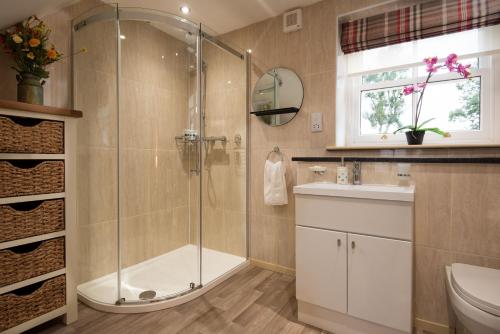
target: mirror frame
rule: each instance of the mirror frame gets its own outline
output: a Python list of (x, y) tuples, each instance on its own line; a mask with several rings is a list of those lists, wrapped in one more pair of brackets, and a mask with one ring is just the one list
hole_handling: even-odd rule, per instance
[[(270, 124), (266, 122), (261, 118), (265, 116), (258, 116), (260, 120), (269, 126), (274, 127), (286, 125), (292, 121), (300, 111), (304, 103), (305, 95), (304, 83), (300, 76), (293, 69), (286, 67), (278, 65), (270, 68), (264, 71), (262, 75), (258, 77), (256, 82), (252, 89), (251, 98), (251, 111), (256, 112), (254, 108), (254, 97), (257, 84), (262, 77), (271, 71), (277, 69), (284, 69), (290, 71), (295, 74), (299, 81), (302, 89), (302, 98), (298, 107), (297, 106), (298, 110), (290, 119), (283, 123), (279, 124)], [(268, 115), (271, 116), (277, 116), (275, 115)]]

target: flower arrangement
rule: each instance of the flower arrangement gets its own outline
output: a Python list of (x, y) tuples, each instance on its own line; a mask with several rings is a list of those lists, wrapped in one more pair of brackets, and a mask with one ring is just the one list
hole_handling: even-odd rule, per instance
[(436, 118), (432, 118), (420, 123), (420, 118), (422, 107), (422, 103), (425, 90), (433, 74), (437, 72), (439, 69), (446, 68), (451, 72), (455, 72), (468, 79), (471, 73), (470, 64), (464, 65), (458, 62), (458, 56), (452, 52), (442, 64), (438, 64), (438, 59), (436, 56), (427, 58), (423, 61), (426, 66), (427, 76), (426, 80), (423, 82), (404, 87), (402, 93), (403, 95), (420, 94), (417, 103), (415, 116), (411, 125), (407, 125), (400, 128), (395, 131), (394, 134), (406, 130), (407, 139), (409, 144), (421, 144), (426, 131), (433, 132), (448, 138), (450, 134), (436, 127), (423, 127)]
[(46, 69), (47, 65), (55, 62), (61, 59), (62, 54), (55, 49), (54, 45), (48, 42), (50, 30), (45, 23), (35, 16), (30, 16), (29, 18), (7, 29), (4, 33), (0, 34), (0, 41), (4, 46), (5, 52), (13, 57), (15, 64), (13, 68), (18, 73), (17, 80), (20, 82), (26, 74), (30, 74), (44, 80), (49, 77), (49, 73)]

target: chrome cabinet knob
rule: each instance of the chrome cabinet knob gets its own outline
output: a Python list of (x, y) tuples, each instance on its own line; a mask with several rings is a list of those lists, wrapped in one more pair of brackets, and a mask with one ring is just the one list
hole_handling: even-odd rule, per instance
[(352, 241), (351, 244), (351, 248), (354, 249), (356, 245), (354, 241)]
[(341, 240), (339, 239), (337, 239), (337, 245), (340, 246), (341, 246)]

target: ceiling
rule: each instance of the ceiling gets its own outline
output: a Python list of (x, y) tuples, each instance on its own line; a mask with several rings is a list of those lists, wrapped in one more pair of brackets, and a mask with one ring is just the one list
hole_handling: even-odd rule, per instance
[(74, 0), (0, 0), (0, 28), (4, 28), (12, 25), (34, 14), (40, 16), (44, 16), (56, 11), (72, 3), (77, 2)]
[[(183, 16), (194, 22), (200, 22), (211, 29), (217, 34), (222, 34), (281, 14), (287, 10), (292, 8), (308, 6), (321, 0), (103, 0), (108, 3), (118, 3), (123, 6), (148, 8), (160, 10)], [(73, 0), (0, 0), (0, 27), (5, 27), (17, 22), (33, 14), (44, 16), (77, 1)], [(188, 5), (191, 9), (191, 13), (187, 15), (181, 15), (179, 8), (183, 5)]]
[[(196, 22), (200, 22), (211, 29), (217, 34), (221, 34), (241, 28), (249, 25), (281, 14), (290, 9), (308, 6), (321, 0), (139, 0), (103, 0), (109, 3), (119, 3), (119, 5), (131, 7), (142, 7), (160, 10), (183, 16), (192, 21)], [(188, 5), (191, 9), (190, 15), (182, 15), (179, 9), (183, 5)]]

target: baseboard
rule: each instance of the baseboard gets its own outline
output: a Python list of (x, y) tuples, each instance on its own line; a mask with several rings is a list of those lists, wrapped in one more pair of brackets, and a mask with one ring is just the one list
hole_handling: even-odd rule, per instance
[(455, 332), (454, 328), (450, 328), (449, 326), (429, 321), (423, 319), (415, 318), (414, 321), (414, 326), (416, 330), (416, 333), (435, 334), (454, 334)]
[(278, 265), (276, 264), (263, 261), (251, 258), (250, 259), (250, 263), (253, 265), (269, 270), (285, 274), (292, 276), (295, 276), (295, 269)]

